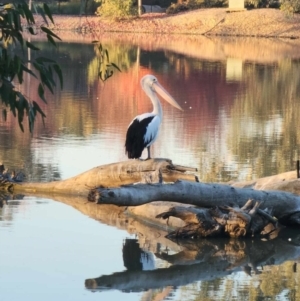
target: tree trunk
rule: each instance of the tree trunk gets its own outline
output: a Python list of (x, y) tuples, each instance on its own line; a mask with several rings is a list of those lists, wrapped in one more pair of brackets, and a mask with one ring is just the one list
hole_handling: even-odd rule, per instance
[(142, 0), (138, 0), (138, 15), (141, 16), (142, 14)]
[(148, 185), (142, 184), (130, 185), (118, 188), (109, 188), (105, 189), (99, 188), (91, 191), (89, 198), (90, 201), (94, 201), (99, 204), (112, 204), (120, 206), (136, 206), (159, 200), (164, 201), (169, 201), (194, 205), (207, 208), (219, 206), (238, 207), (243, 207), (249, 199), (262, 203), (259, 208), (264, 209), (271, 209), (274, 216), (284, 225), (300, 225), (300, 197), (290, 193), (277, 191), (261, 191), (250, 189), (236, 188), (228, 185), (211, 183), (211, 184), (183, 181), (178, 181), (173, 184), (154, 184)]

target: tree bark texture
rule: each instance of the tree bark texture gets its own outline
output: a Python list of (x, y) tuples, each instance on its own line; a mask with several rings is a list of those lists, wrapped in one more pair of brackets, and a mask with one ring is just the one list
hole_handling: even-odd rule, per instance
[(159, 200), (164, 201), (169, 201), (194, 205), (207, 208), (219, 206), (238, 207), (243, 207), (249, 199), (261, 203), (260, 209), (272, 209), (273, 214), (279, 221), (282, 225), (300, 225), (300, 197), (291, 193), (276, 191), (260, 191), (252, 189), (238, 188), (223, 184), (205, 183), (182, 181), (177, 181), (172, 184), (153, 184), (147, 185), (143, 184), (129, 185), (118, 188), (109, 188), (105, 189), (99, 188), (91, 191), (89, 198), (90, 201), (94, 201), (99, 204), (112, 204), (120, 206), (136, 206)]

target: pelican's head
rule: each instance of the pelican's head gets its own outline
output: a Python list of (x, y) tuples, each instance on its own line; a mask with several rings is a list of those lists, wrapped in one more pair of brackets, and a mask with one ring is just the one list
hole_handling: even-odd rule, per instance
[(181, 107), (175, 100), (160, 84), (155, 76), (151, 75), (145, 75), (141, 80), (141, 85), (148, 95), (147, 90), (149, 90), (160, 95), (163, 98), (170, 104), (178, 109), (183, 111), (183, 109)]

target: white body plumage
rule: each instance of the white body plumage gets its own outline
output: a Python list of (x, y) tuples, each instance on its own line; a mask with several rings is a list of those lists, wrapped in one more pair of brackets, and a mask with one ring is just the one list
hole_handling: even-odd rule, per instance
[(148, 151), (148, 156), (147, 160), (151, 158), (150, 153), (150, 147), (156, 140), (158, 136), (160, 124), (161, 124), (163, 116), (163, 112), (157, 93), (159, 94), (167, 101), (172, 105), (181, 110), (183, 110), (176, 101), (172, 97), (158, 82), (155, 76), (151, 75), (145, 75), (141, 80), (141, 85), (145, 92), (149, 97), (152, 102), (153, 106), (153, 111), (150, 113), (146, 113), (139, 115), (133, 119), (128, 128), (126, 137), (125, 148), (127, 154), (129, 158), (140, 158), (145, 147)]

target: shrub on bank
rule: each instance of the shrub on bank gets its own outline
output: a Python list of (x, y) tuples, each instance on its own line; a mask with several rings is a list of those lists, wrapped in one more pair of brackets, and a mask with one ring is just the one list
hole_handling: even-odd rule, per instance
[[(78, 0), (62, 0), (58, 1), (50, 0), (46, 0), (38, 2), (34, 1), (33, 11), (38, 6), (46, 2), (50, 8), (53, 14), (58, 14), (77, 15), (81, 14), (94, 15), (95, 13), (100, 16), (116, 18), (121, 18), (138, 15), (138, 9), (137, 4), (138, 0), (88, 0), (84, 1)], [(228, 7), (228, 0), (181, 0), (183, 1), (171, 0), (142, 0), (143, 5), (158, 5), (162, 7), (167, 8), (166, 12), (170, 14), (174, 14), (201, 8), (220, 7)], [(268, 7), (273, 8), (279, 8), (288, 15), (291, 15), (295, 13), (300, 13), (300, 0), (245, 0), (245, 7), (249, 9), (254, 8)], [(14, 1), (18, 2), (19, 0)]]
[[(81, 0), (59, 1), (50, 1), (48, 0), (48, 5), (51, 10), (52, 14), (78, 15), (81, 14), (94, 15), (97, 9), (100, 4), (94, 1), (86, 1), (86, 3), (81, 3)], [(42, 6), (45, 1), (41, 2), (33, 2), (35, 3), (33, 9), (33, 10), (37, 9), (38, 6)]]
[(300, 0), (282, 0), (281, 2), (280, 9), (289, 15), (291, 15), (295, 13), (300, 13)]
[(137, 1), (135, 0), (102, 0), (100, 5), (97, 9), (96, 14), (100, 16), (116, 18), (121, 18), (138, 15), (138, 10)]
[(179, 13), (185, 11), (193, 10), (201, 8), (223, 7), (224, 7), (228, 5), (228, 1), (226, 0), (187, 0), (189, 1), (185, 1), (174, 3), (173, 3), (167, 8), (166, 12), (169, 14), (174, 14)]
[[(249, 9), (256, 8), (279, 8), (283, 11), (289, 15), (296, 13), (300, 13), (300, 0), (245, 0), (245, 8)], [(228, 7), (228, 0), (186, 0), (174, 3), (173, 3), (168, 7), (166, 12), (169, 14), (174, 14), (179, 13), (184, 11), (188, 11), (201, 8), (224, 7)]]

